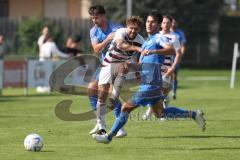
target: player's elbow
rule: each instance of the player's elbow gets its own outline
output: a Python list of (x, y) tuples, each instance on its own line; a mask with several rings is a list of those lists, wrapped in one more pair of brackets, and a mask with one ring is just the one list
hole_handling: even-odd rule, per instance
[(101, 50), (100, 48), (95, 47), (93, 48), (94, 52), (94, 53), (98, 54)]

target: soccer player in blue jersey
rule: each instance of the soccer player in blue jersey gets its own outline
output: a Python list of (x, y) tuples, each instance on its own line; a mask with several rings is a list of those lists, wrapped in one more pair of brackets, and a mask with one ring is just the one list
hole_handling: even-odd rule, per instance
[[(186, 42), (186, 38), (184, 33), (181, 29), (177, 28), (178, 23), (177, 22), (173, 17), (171, 29), (171, 32), (175, 33), (180, 43), (180, 49), (182, 56), (184, 55), (186, 48), (185, 44)], [(176, 98), (178, 83), (177, 76), (179, 68), (179, 64), (178, 64), (174, 72), (173, 81), (173, 99), (177, 99)]]
[[(90, 32), (90, 37), (92, 46), (95, 53), (100, 55), (102, 60), (104, 58), (115, 33), (116, 30), (123, 27), (122, 25), (118, 24), (112, 22), (107, 20), (105, 10), (103, 6), (99, 5), (94, 5), (89, 8), (89, 13), (91, 17), (92, 21), (94, 25), (91, 29)], [(89, 84), (88, 89), (88, 93), (92, 109), (96, 112), (97, 108), (96, 108), (98, 96), (97, 97), (98, 91), (98, 74), (96, 74), (96, 76), (94, 80), (90, 83)], [(119, 100), (114, 110), (115, 116), (118, 117), (120, 113), (121, 107), (121, 103)], [(94, 128), (90, 131), (90, 134), (93, 134), (99, 132), (99, 119), (97, 119), (97, 123)]]
[(174, 115), (178, 115), (182, 117), (191, 117), (194, 119), (198, 119), (195, 112), (188, 111), (176, 108), (169, 108), (163, 109), (162, 97), (163, 98), (161, 90), (162, 80), (161, 71), (160, 67), (164, 60), (164, 56), (162, 54), (166, 55), (174, 52), (174, 48), (170, 45), (166, 43), (166, 37), (159, 34), (160, 25), (162, 21), (162, 15), (156, 11), (154, 11), (149, 13), (146, 23), (146, 30), (149, 34), (149, 38), (145, 42), (142, 47), (142, 54), (140, 58), (141, 72), (141, 84), (138, 90), (132, 98), (127, 102), (123, 104), (120, 116), (116, 120), (111, 130), (108, 134), (101, 135), (97, 134), (93, 134), (93, 139), (100, 143), (106, 143), (106, 144), (110, 143), (112, 139), (117, 133), (119, 129), (123, 127), (126, 123), (128, 119), (130, 112), (132, 111), (141, 105), (145, 106), (149, 104), (152, 106), (152, 109), (156, 117), (160, 118), (163, 115), (169, 114)]
[[(163, 20), (161, 24), (161, 29), (162, 29), (159, 33), (167, 38), (167, 42), (171, 43), (173, 46), (175, 50), (173, 55), (169, 55), (165, 56), (165, 58), (162, 67), (161, 65), (161, 70), (163, 78), (162, 86), (162, 90), (165, 97), (164, 102), (164, 108), (167, 107), (168, 103), (168, 94), (171, 90), (172, 89), (173, 77), (175, 70), (181, 59), (182, 53), (181, 55), (180, 43), (175, 33), (171, 32), (172, 20), (173, 20), (171, 16), (167, 15), (165, 15), (164, 17), (163, 15)], [(150, 118), (152, 114), (152, 110), (149, 106), (146, 112), (143, 116), (143, 120), (146, 120)], [(165, 118), (162, 118), (162, 120), (165, 120)]]
[[(180, 43), (175, 33), (171, 32), (171, 27), (173, 19), (171, 16), (165, 15), (167, 16), (163, 16), (163, 20), (161, 25), (162, 31), (161, 29), (160, 34), (166, 37), (167, 37), (168, 42), (172, 44), (175, 50), (175, 54), (165, 56), (165, 58), (162, 67), (161, 65), (161, 70), (163, 78), (162, 85), (162, 90), (165, 97), (164, 102), (164, 108), (169, 107), (173, 107), (168, 105), (165, 100), (172, 88), (172, 78), (175, 70), (181, 59), (182, 53), (181, 55), (181, 50)], [(143, 120), (145, 120), (151, 117), (152, 111), (151, 107), (149, 107), (145, 114), (143, 116)], [(203, 114), (201, 110), (196, 110), (197, 114), (199, 115)], [(166, 120), (167, 117), (163, 117), (165, 118), (161, 118), (161, 120)], [(175, 118), (173, 117), (169, 117), (170, 118)]]

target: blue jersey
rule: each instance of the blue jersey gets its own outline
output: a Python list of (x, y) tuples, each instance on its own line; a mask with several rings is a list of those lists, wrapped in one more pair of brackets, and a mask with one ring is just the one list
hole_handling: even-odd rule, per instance
[[(104, 41), (110, 33), (114, 32), (118, 29), (123, 27), (122, 25), (111, 22), (107, 22), (107, 29), (106, 31), (102, 31), (100, 27), (95, 26), (91, 28), (90, 33), (91, 44), (92, 43), (100, 43)], [(110, 43), (101, 51), (101, 55), (102, 59), (104, 58), (109, 47)]]
[(186, 43), (186, 39), (185, 35), (183, 31), (179, 29), (177, 29), (172, 33), (175, 33), (180, 43), (181, 44), (185, 44)]
[[(161, 74), (161, 65), (163, 64), (164, 60), (165, 57), (159, 54), (153, 53), (148, 55), (142, 56), (140, 58), (140, 62), (142, 65), (142, 76), (141, 74), (142, 80), (142, 84), (145, 84), (157, 86), (161, 86), (162, 77)], [(157, 50), (163, 48), (164, 45), (169, 44), (166, 42), (168, 42), (166, 37), (160, 34), (156, 34), (151, 36), (144, 42), (144, 43), (142, 46), (142, 50)]]
[[(140, 57), (141, 69), (141, 85), (140, 85), (138, 90), (131, 99), (132, 104), (135, 106), (139, 106), (143, 105), (144, 106), (148, 105), (152, 106), (158, 102), (159, 100), (164, 98), (161, 91), (162, 80), (161, 71), (161, 66), (164, 60), (164, 56), (161, 55), (156, 53), (153, 53), (148, 55), (142, 56)], [(156, 34), (151, 36), (144, 42), (142, 46), (142, 50), (157, 50), (162, 48), (167, 44), (169, 44), (166, 37), (158, 33)]]

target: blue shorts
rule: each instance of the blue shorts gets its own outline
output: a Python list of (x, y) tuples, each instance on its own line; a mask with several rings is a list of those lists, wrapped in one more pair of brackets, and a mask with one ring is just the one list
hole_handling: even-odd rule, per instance
[(145, 106), (149, 105), (152, 106), (156, 104), (159, 100), (164, 99), (164, 96), (162, 94), (161, 88), (160, 86), (144, 85), (140, 85), (139, 89), (138, 90), (131, 99), (132, 104), (137, 107), (143, 105), (141, 106)]

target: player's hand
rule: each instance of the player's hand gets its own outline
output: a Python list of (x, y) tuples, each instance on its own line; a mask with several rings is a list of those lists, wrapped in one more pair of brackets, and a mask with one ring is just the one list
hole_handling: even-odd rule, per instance
[(113, 38), (115, 34), (115, 32), (113, 32), (109, 34), (106, 39), (108, 42), (112, 41)]
[(144, 56), (150, 54), (150, 50), (145, 50), (141, 51), (141, 56)]
[(172, 76), (173, 72), (174, 74), (174, 69), (173, 68), (169, 68), (165, 71), (167, 72), (163, 75), (170, 76)]

